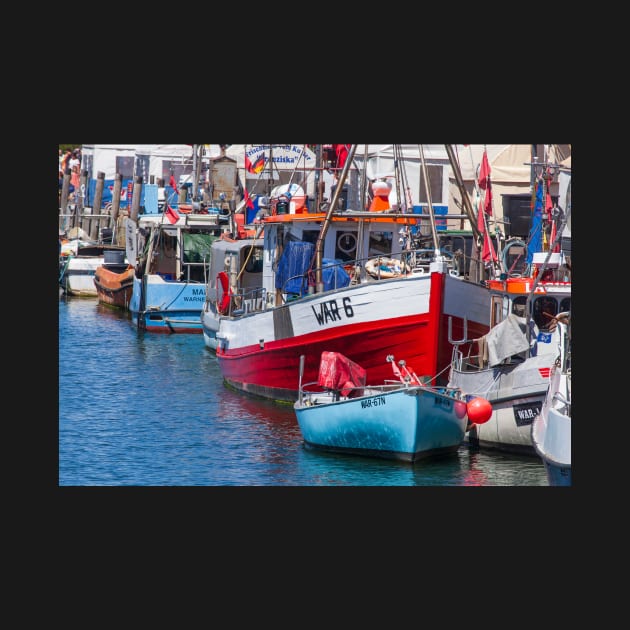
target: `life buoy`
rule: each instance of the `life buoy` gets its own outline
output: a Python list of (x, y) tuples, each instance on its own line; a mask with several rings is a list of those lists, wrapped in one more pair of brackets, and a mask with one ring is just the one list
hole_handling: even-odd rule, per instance
[(355, 251), (357, 243), (357, 239), (356, 235), (352, 232), (343, 232), (339, 234), (337, 241), (337, 246), (342, 253), (349, 255)]
[(229, 285), (229, 279), (227, 274), (225, 271), (221, 271), (217, 274), (216, 281), (217, 298), (216, 305), (217, 311), (219, 314), (223, 314), (227, 312), (229, 308), (231, 293)]

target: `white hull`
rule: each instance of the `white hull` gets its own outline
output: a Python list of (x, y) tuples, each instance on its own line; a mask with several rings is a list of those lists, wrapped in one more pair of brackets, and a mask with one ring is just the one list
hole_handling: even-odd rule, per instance
[(552, 370), (549, 388), (540, 413), (534, 420), (531, 427), (531, 438), (536, 452), (541, 458), (546, 468), (549, 484), (554, 486), (559, 485), (564, 486), (571, 485), (571, 376), (570, 363), (566, 363), (562, 353), (558, 363)]
[(97, 297), (98, 295), (94, 280), (96, 269), (104, 264), (104, 256), (78, 256), (69, 258), (61, 269), (59, 283), (65, 293), (69, 295), (84, 297)]

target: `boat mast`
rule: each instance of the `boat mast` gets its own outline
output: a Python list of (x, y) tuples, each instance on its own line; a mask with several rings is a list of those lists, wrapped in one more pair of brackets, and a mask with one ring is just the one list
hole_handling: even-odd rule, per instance
[(434, 248), (434, 256), (440, 256), (439, 244), (438, 240), (430, 191), (430, 186), (422, 144), (418, 144), (421, 161), (421, 166), (424, 182), (428, 208)]
[(482, 236), (478, 228), (470, 197), (465, 187), (461, 170), (453, 149), (453, 145), (446, 144), (445, 146), (456, 183), (460, 192), (465, 212), (471, 225), (471, 228), (476, 239), (480, 239)]
[(203, 145), (193, 144), (193, 179), (192, 202), (195, 203), (199, 201), (199, 197), (198, 193), (200, 176), (201, 165), (201, 161), (202, 161), (200, 156)]
[(357, 146), (355, 143), (351, 147), (334, 191), (332, 199), (325, 218), (323, 222), (316, 242), (315, 261), (315, 291), (320, 294), (324, 289), (322, 274), (323, 244), (333, 213), (338, 203), (338, 199), (341, 194), (348, 172), (353, 161)]

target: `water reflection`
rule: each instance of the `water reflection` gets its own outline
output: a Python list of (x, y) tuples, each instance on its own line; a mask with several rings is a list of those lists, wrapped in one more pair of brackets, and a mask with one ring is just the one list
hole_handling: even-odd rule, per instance
[(159, 335), (138, 330), (126, 312), (99, 304), (97, 299), (59, 297), (59, 485), (218, 486), (451, 486), (548, 485), (541, 460), (476, 452), (464, 445), (455, 454), (421, 461), (414, 464), (305, 449), (292, 406), (263, 401), (229, 389), (223, 383), (214, 352), (206, 348), (201, 335)]

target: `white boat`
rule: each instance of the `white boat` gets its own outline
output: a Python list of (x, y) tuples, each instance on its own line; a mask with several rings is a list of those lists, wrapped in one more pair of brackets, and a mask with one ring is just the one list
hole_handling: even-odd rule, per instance
[(559, 345), (559, 355), (551, 370), (549, 387), (540, 412), (534, 419), (531, 426), (531, 437), (536, 452), (542, 459), (546, 470), (549, 486), (572, 486), (571, 461), (571, 349), (570, 312), (558, 315)]
[(124, 249), (115, 246), (83, 242), (79, 241), (71, 241), (62, 245), (59, 266), (59, 284), (65, 294), (77, 297), (98, 297), (97, 289), (94, 282), (96, 270), (100, 267), (109, 262), (109, 255), (124, 255)]
[(483, 347), (489, 347), (490, 358), (486, 360), (483, 354), (465, 354), (460, 350), (455, 350), (448, 383), (449, 387), (457, 387), (468, 393), (486, 398), (491, 402), (493, 409), (491, 418), (482, 425), (471, 425), (467, 433), (466, 442), (473, 446), (519, 454), (535, 455), (531, 439), (531, 423), (541, 408), (549, 385), (549, 374), (556, 357), (558, 335), (556, 331), (539, 335), (545, 342), (535, 337), (531, 348), (536, 354), (525, 358), (531, 342), (527, 338), (526, 319), (511, 313), (501, 323), (492, 328), (488, 334), (481, 338)]
[(327, 451), (412, 462), (439, 455), (451, 454), (457, 451), (463, 440), (470, 415), (479, 423), (489, 416), (490, 407), (487, 401), (466, 396), (458, 389), (423, 386), (412, 368), (402, 361), (397, 366), (391, 354), (387, 358), (397, 379), (389, 379), (378, 385), (366, 385), (366, 370), (337, 352), (323, 352), (320, 360), (318, 381), (302, 384), (304, 357), (300, 361), (299, 399), (294, 403), (294, 410), (306, 447)]
[(512, 278), (505, 274), (500, 278), (486, 281), (491, 298), (490, 331), (482, 336), (464, 334), (462, 340), (454, 340), (449, 331), (449, 341), (457, 348), (453, 353), (448, 383), (451, 387), (459, 387), (468, 393), (485, 397), (492, 403), (493, 411), (491, 419), (482, 425), (471, 425), (464, 441), (473, 446), (518, 454), (536, 455), (531, 436), (531, 425), (534, 418), (540, 411), (549, 386), (550, 371), (556, 360), (560, 333), (557, 326), (558, 316), (571, 308), (571, 280), (563, 252), (553, 252), (554, 243), (549, 251), (533, 253), (529, 274)]

